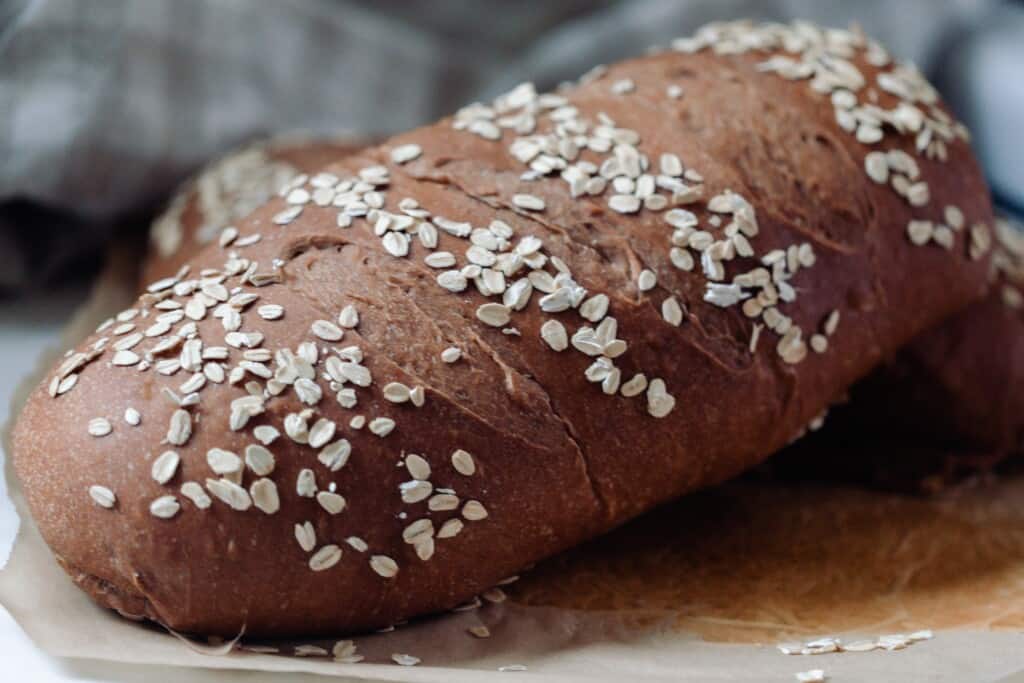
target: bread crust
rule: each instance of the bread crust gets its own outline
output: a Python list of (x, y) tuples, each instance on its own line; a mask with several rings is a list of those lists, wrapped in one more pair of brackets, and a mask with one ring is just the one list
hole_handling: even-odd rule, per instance
[(310, 173), (369, 144), (356, 136), (319, 136), (288, 134), (250, 143), (233, 150), (211, 163), (185, 182), (151, 226), (148, 254), (140, 274), (140, 288), (163, 278), (173, 276), (205, 246), (218, 241), (224, 230), (275, 195), (283, 185), (301, 173)]
[(830, 427), (823, 436), (824, 448), (836, 441), (866, 449), (871, 440), (911, 445), (930, 451), (932, 467), (917, 471), (930, 487), (974, 472), (990, 469), (1006, 458), (1020, 454), (1024, 445), (1024, 394), (1018, 389), (1024, 382), (1024, 267), (1024, 241), (1018, 228), (1006, 221), (996, 220), (991, 292), (985, 299), (943, 321), (941, 325), (918, 336), (867, 379), (851, 388), (850, 400), (830, 417)]
[[(189, 272), (143, 296), (135, 309), (82, 343), (79, 352), (32, 394), (15, 429), (14, 463), (39, 527), (50, 548), (81, 575), (101, 604), (121, 604), (179, 631), (224, 635), (285, 636), (367, 630), (455, 606), (520, 569), (686, 492), (730, 478), (787, 444), (847, 388), (908, 340), (983, 294), (988, 266), (985, 250), (971, 249), (969, 231), (956, 235), (953, 250), (908, 241), (907, 221), (940, 213), (936, 206), (912, 207), (902, 195), (864, 176), (865, 155), (873, 149), (840, 129), (830, 98), (797, 81), (763, 72), (772, 50), (720, 55), (711, 47), (626, 60), (564, 95), (568, 100), (549, 111), (638, 134), (649, 161), (674, 153), (701, 176), (703, 199), (687, 206), (716, 235), (756, 214), (756, 255), (809, 243), (816, 256), (790, 276), (796, 300), (777, 305), (810, 338), (841, 312), (825, 353), (790, 347), (769, 331), (751, 353), (752, 320), (738, 306), (709, 303), (709, 277), (674, 266), (664, 209), (621, 214), (601, 192), (572, 198), (558, 173), (523, 177), (524, 163), (486, 125), (465, 112), (331, 164), (322, 172), (354, 181), (338, 194), (362, 191), (360, 202), (384, 206), (366, 220), (350, 202), (351, 227), (339, 227), (339, 209), (275, 196), (238, 224), (239, 234), (262, 236), (244, 249), (209, 245), (191, 259)], [(599, 339), (604, 367), (577, 344), (555, 352), (540, 331), (552, 319), (578, 334), (599, 303), (542, 311), (537, 290), (522, 311), (480, 308), (498, 302), (472, 285), (456, 293), (441, 287), (426, 257), (441, 252), (488, 262), (459, 232), (461, 223), (491, 228), (473, 239), (501, 242), (499, 220), (514, 232), (507, 250), (534, 259), (527, 237), (540, 241), (549, 277), (568, 270), (559, 287), (607, 296), (618, 329)], [(270, 445), (280, 509), (238, 511), (216, 497), (202, 510), (178, 491), (183, 482), (213, 479), (213, 448), (241, 455), (256, 442), (255, 426), (273, 426), (283, 434)], [(172, 324), (185, 338), (228, 348), (228, 381), (195, 380), (200, 364), (186, 352), (178, 362), (194, 369), (161, 375), (157, 363), (178, 356), (152, 350), (166, 334), (139, 342), (139, 362), (115, 365), (118, 326), (146, 327), (199, 297), (211, 305)], [(985, 184), (967, 143), (954, 138), (943, 149), (946, 160), (918, 160), (933, 197), (956, 203), (973, 226), (992, 222)], [(337, 472), (322, 465), (295, 417), (308, 408), (307, 428), (323, 418), (351, 443), (351, 456)], [(326, 359), (354, 344), (373, 383), (355, 386), (358, 404), (348, 409), (333, 394), (352, 385), (325, 381)], [(260, 359), (260, 350), (300, 354), (303, 343), (314, 343), (319, 401), (296, 389), (294, 364)], [(312, 470), (319, 491), (344, 495), (345, 507), (335, 515), (303, 493), (304, 469)], [(421, 209), (406, 257), (390, 253), (404, 244), (388, 226)], [(249, 384), (264, 410), (236, 430), (230, 426)], [(149, 475), (164, 450), (175, 450), (181, 462), (165, 485)], [(393, 418), (394, 430), (384, 436), (350, 424), (357, 414), (373, 420)], [(624, 396), (608, 367), (621, 372), (621, 385), (643, 372), (648, 390)], [(230, 345), (225, 327), (260, 336), (248, 351)], [(167, 518), (155, 517), (150, 504), (170, 494), (181, 508)], [(427, 480), (435, 495), (457, 496), (456, 508), (417, 499)], [(393, 402), (397, 384), (423, 392), (423, 403)], [(296, 541), (295, 527), (310, 522), (317, 540), (308, 551)], [(111, 509), (93, 501), (87, 492), (98, 484), (116, 495)], [(883, 148), (914, 150), (914, 137), (886, 135)], [(859, 50), (852, 60), (868, 79), (880, 72)], [(348, 305), (358, 310), (358, 324), (335, 334)], [(728, 278), (758, 264), (740, 258), (728, 263)], [(672, 296), (682, 311), (678, 327), (664, 311)], [(265, 320), (259, 306), (281, 305), (284, 317)], [(474, 469), (456, 465), (455, 450), (471, 453)], [(428, 220), (438, 226), (435, 247), (425, 247)], [(142, 413), (134, 427), (119, 417), (129, 407)], [(165, 390), (198, 397), (182, 408)], [(246, 490), (261, 477), (247, 468), (240, 475)], [(462, 532), (446, 538), (440, 531), (457, 518)], [(413, 534), (409, 524), (429, 520), (430, 533)], [(683, 98), (664, 95), (668, 84), (683, 84)], [(897, 98), (881, 91), (876, 102), (891, 108)], [(452, 346), (462, 351), (456, 363), (441, 357)], [(192, 431), (183, 440), (179, 410)], [(271, 393), (267, 369), (283, 391)], [(733, 208), (711, 211), (713, 200)]]

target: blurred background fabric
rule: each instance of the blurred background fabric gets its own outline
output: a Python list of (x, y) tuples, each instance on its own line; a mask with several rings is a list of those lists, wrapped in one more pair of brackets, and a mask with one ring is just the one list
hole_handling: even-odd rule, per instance
[(184, 177), (206, 161), (240, 142), (276, 131), (387, 134), (427, 123), (470, 101), (489, 98), (527, 79), (546, 89), (578, 76), (594, 65), (637, 54), (716, 19), (808, 19), (837, 27), (857, 23), (900, 57), (916, 62), (939, 86), (971, 128), (998, 199), (1008, 208), (1024, 206), (1024, 132), (1024, 3), (999, 0), (307, 0), (0, 0), (0, 291), (17, 292), (29, 285), (57, 284), (88, 267), (110, 239), (123, 237), (125, 224), (143, 230), (146, 219)]

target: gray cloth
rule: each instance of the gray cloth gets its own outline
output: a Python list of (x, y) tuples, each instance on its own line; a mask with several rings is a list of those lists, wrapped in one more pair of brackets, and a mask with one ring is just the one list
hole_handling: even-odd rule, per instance
[(59, 277), (65, 264), (108, 240), (116, 223), (162, 199), (183, 176), (214, 155), (242, 141), (272, 131), (389, 133), (423, 124), (470, 100), (490, 97), (528, 78), (545, 88), (577, 76), (595, 64), (639, 53), (652, 44), (663, 44), (714, 18), (805, 18), (838, 26), (857, 20), (871, 34), (890, 44), (896, 53), (929, 66), (948, 38), (973, 26), (997, 4), (996, 0), (873, 0), (824, 2), (812, 0), (518, 0), (329, 1), (307, 0), (0, 0), (0, 285), (12, 286), (28, 279)]

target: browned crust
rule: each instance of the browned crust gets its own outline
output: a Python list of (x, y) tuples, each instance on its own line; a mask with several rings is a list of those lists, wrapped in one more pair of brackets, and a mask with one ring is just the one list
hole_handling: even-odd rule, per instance
[[(928, 490), (970, 474), (991, 469), (1009, 457), (1019, 456), (1024, 448), (1024, 348), (1024, 318), (1020, 309), (1006, 304), (1002, 288), (1016, 286), (1000, 277), (991, 295), (917, 337), (877, 371), (851, 389), (848, 402), (834, 410), (823, 433), (800, 449), (805, 457), (817, 449), (845, 448), (849, 459), (860, 461), (856, 468), (874, 478), (880, 476), (898, 485), (914, 484), (916, 479)], [(902, 444), (922, 455), (912, 463), (905, 458), (894, 464), (878, 446), (882, 444)]]
[[(851, 388), (849, 399), (832, 411), (822, 433), (791, 450), (781, 464), (827, 476), (851, 475), (888, 486), (913, 487), (929, 493), (971, 475), (989, 471), (1024, 451), (1024, 343), (1024, 231), (1007, 219), (997, 219), (990, 294), (983, 299), (921, 334), (868, 377)], [(811, 461), (820, 450), (842, 453), (841, 462), (816, 467)], [(891, 457), (894, 446), (903, 454), (897, 461)]]
[[(151, 229), (150, 247), (140, 275), (141, 288), (159, 279), (173, 275), (216, 237), (205, 233), (212, 218), (204, 212), (200, 196), (200, 186), (205, 182), (215, 182), (225, 165), (241, 159), (248, 159), (244, 172), (235, 172), (242, 177), (241, 185), (263, 191), (266, 183), (264, 179), (270, 168), (277, 168), (280, 177), (315, 171), (366, 146), (369, 142), (353, 136), (323, 136), (285, 135), (249, 144), (234, 150), (212, 163), (184, 184), (161, 215), (156, 218)], [(228, 205), (239, 194), (227, 192), (222, 199)], [(230, 211), (235, 220), (242, 218), (238, 211)]]

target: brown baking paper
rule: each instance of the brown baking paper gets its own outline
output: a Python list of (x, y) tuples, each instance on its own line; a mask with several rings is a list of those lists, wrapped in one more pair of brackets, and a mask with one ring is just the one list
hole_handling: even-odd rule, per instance
[[(233, 649), (193, 645), (154, 626), (128, 621), (94, 605), (60, 570), (33, 525), (7, 457), (7, 486), (22, 522), (8, 565), (0, 573), (0, 600), (40, 649), (59, 657), (185, 667), (175, 681), (212, 680), (216, 669), (327, 674), (347, 680), (446, 681), (532, 680), (541, 681), (792, 681), (796, 672), (822, 668), (832, 681), (1012, 681), (1024, 666), (1024, 477), (973, 482), (930, 500), (863, 490), (848, 485), (741, 480), (661, 508), (605, 537), (539, 565), (506, 589), (509, 599), (470, 610), (417, 621), (391, 632), (352, 637), (365, 662), (345, 665), (327, 656), (293, 656), (295, 645), (319, 645), (330, 652), (334, 639), (284, 643), (241, 643)], [(132, 299), (135, 255), (120, 253), (63, 337), (68, 346)], [(836, 634), (847, 641), (935, 628), (935, 637), (898, 651), (844, 652), (821, 655), (782, 655), (776, 644)], [(415, 667), (394, 664), (392, 654), (410, 654), (423, 660)], [(466, 629), (483, 624), (490, 630), (490, 638), (475, 638)], [(252, 645), (278, 647), (281, 655), (249, 651)], [(15, 414), (32, 383), (20, 388)]]

